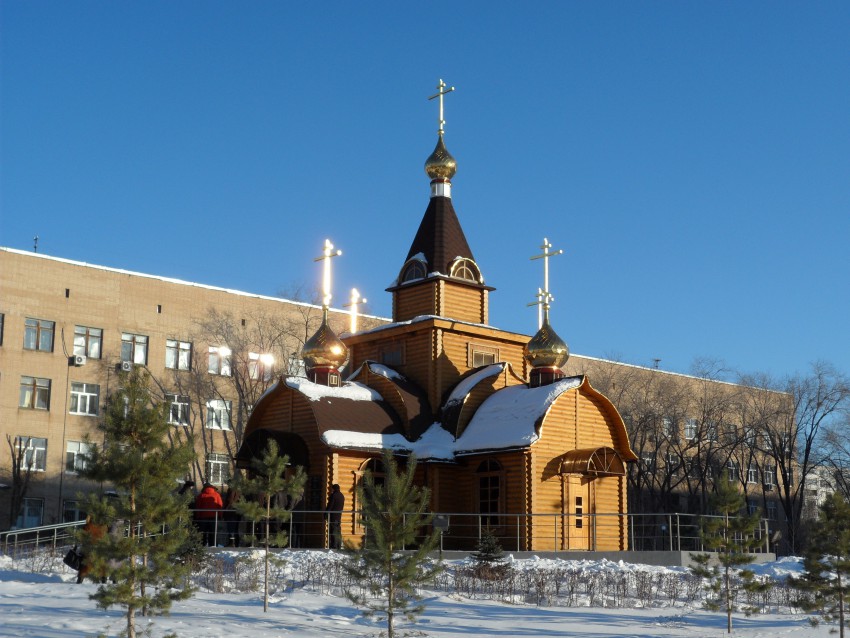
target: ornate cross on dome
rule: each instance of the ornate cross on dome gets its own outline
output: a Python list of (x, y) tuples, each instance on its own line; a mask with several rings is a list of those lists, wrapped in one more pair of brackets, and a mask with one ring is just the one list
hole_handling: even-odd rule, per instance
[(439, 125), (438, 132), (441, 136), (444, 131), (444, 126), (445, 122), (444, 117), (444, 109), (443, 96), (455, 90), (455, 87), (445, 88), (447, 86), (441, 78), (437, 86), (438, 92), (427, 99), (431, 100), (439, 97)]
[[(538, 301), (528, 305), (541, 305), (543, 310), (544, 317), (548, 320), (549, 303), (555, 299), (549, 290), (549, 258), (563, 253), (563, 250), (550, 251), (553, 246), (545, 237), (542, 244), (543, 254), (532, 256), (531, 260), (544, 259), (544, 287), (538, 290)], [(539, 327), (542, 327), (542, 319), (539, 315)]]
[(344, 307), (351, 307), (350, 322), (350, 331), (352, 334), (357, 332), (357, 325), (358, 309), (359, 305), (367, 303), (368, 300), (360, 295), (359, 291), (355, 287), (351, 291), (350, 302), (344, 305)]
[(331, 266), (330, 261), (332, 257), (341, 256), (342, 250), (334, 250), (334, 246), (328, 238), (324, 243), (323, 255), (314, 259), (314, 261), (324, 261), (323, 268), (323, 282), (322, 286), (323, 298), (323, 309), (328, 310), (331, 300)]

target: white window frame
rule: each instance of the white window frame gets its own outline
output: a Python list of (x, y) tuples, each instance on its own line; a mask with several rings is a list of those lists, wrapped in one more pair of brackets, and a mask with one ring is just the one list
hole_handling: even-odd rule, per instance
[(16, 436), (16, 444), (18, 451), (22, 451), (22, 469), (33, 472), (46, 472), (47, 439), (42, 437), (20, 436)]
[(191, 369), (192, 349), (192, 343), (175, 339), (166, 339), (166, 348), (165, 367), (168, 369), (182, 370), (187, 371)]
[(169, 404), (167, 423), (179, 426), (188, 426), (190, 423), (190, 397), (186, 395), (181, 395), (169, 393), (165, 395), (165, 399)]
[(102, 346), (103, 330), (99, 328), (95, 328), (86, 326), (76, 325), (74, 333), (74, 344), (73, 351), (75, 356), (85, 356), (92, 359), (101, 359), (102, 353)]
[(69, 414), (88, 416), (97, 416), (99, 413), (99, 385), (82, 382), (71, 382), (71, 393), (69, 409)]
[(81, 441), (72, 441), (68, 440), (66, 446), (65, 474), (77, 474), (80, 470), (85, 469), (85, 455), (91, 453), (92, 445)]
[(685, 419), (684, 428), (684, 438), (687, 440), (692, 440), (697, 437), (698, 429), (698, 423), (697, 419), (691, 418)]
[(766, 504), (766, 515), (769, 520), (777, 520), (778, 516), (778, 510), (777, 503), (772, 500), (768, 500)]
[(758, 474), (759, 474), (757, 466), (753, 464), (749, 464), (747, 470), (747, 483), (754, 484), (758, 483)]
[(207, 482), (217, 486), (225, 485), (229, 480), (231, 476), (231, 461), (229, 455), (220, 453), (214, 453), (212, 452), (207, 454), (206, 461), (206, 470)]
[(226, 346), (209, 346), (208, 365), (208, 373), (221, 376), (231, 376), (232, 372), (232, 360), (231, 362), (232, 351)]
[(271, 380), (273, 376), (274, 362), (274, 356), (268, 353), (259, 353), (249, 352), (248, 359), (248, 366), (249, 378), (253, 380), (257, 380), (261, 379), (267, 382)]
[(772, 489), (776, 487), (777, 478), (776, 465), (766, 465), (763, 471), (763, 475), (764, 487)]
[(206, 429), (218, 430), (231, 431), (231, 416), (232, 400), (212, 399), (207, 401), (206, 406), (206, 414), (205, 425)]
[(149, 340), (148, 336), (139, 334), (122, 332), (121, 357), (121, 361), (130, 362), (136, 365), (146, 365), (147, 361)]
[(740, 480), (741, 472), (740, 462), (734, 460), (730, 460), (727, 464), (728, 481), (733, 482)]

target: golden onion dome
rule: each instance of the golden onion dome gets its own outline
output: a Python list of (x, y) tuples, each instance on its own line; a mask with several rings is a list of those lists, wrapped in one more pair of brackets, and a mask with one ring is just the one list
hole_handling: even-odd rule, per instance
[(306, 368), (310, 370), (318, 367), (329, 367), (338, 368), (344, 364), (348, 356), (348, 350), (345, 345), (337, 336), (327, 323), (327, 316), (325, 316), (321, 325), (314, 335), (305, 342), (301, 352)]
[(524, 356), (526, 360), (533, 368), (544, 367), (562, 368), (569, 358), (569, 349), (567, 345), (555, 332), (546, 318), (540, 329), (524, 348)]
[(442, 133), (440, 133), (436, 147), (425, 163), (425, 171), (431, 179), (444, 179), (449, 180), (456, 174), (457, 164), (453, 156), (449, 153), (445, 146)]

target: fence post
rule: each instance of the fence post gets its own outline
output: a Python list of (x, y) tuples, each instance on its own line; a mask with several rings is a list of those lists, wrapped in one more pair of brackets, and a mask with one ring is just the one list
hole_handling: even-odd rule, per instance
[(517, 548), (516, 551), (519, 552), (520, 550), (520, 517), (521, 516), (517, 515), (516, 520), (516, 537), (517, 539), (516, 544)]
[(635, 518), (636, 514), (630, 512), (627, 519), (627, 524), (630, 531), (630, 536), (631, 540), (630, 544), (630, 548), (632, 551), (636, 551), (635, 542), (635, 531), (634, 527), (635, 523)]

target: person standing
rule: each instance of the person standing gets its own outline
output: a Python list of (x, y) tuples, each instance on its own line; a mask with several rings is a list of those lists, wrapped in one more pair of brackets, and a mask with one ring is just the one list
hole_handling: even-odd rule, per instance
[(195, 499), (195, 520), (203, 537), (203, 541), (206, 546), (214, 545), (216, 541), (216, 526), (218, 517), (223, 507), (222, 497), (216, 488), (211, 483), (205, 483), (202, 490)]
[(341, 549), (342, 545), (341, 532), (341, 514), (344, 508), (345, 499), (338, 484), (333, 484), (331, 493), (328, 500), (326, 508), (329, 525), (329, 545), (331, 549)]
[[(95, 523), (91, 515), (87, 515), (85, 523), (83, 527), (83, 541), (81, 546), (80, 557), (80, 563), (76, 583), (79, 584), (90, 574), (92, 570), (90, 562), (87, 556), (91, 546), (97, 544), (105, 535), (107, 530), (106, 526)], [(100, 574), (98, 580), (105, 582), (105, 575)]]

